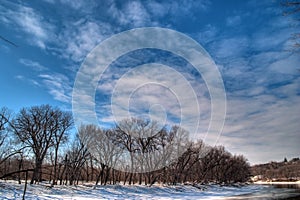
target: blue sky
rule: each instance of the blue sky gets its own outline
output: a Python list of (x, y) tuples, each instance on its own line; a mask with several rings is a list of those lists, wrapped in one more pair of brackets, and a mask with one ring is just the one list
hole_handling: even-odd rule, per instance
[[(53, 0), (29, 1), (10, 1), (2, 0), (0, 6), (0, 35), (16, 44), (16, 47), (0, 39), (1, 78), (0, 83), (1, 93), (0, 106), (6, 106), (16, 112), (22, 107), (49, 103), (71, 111), (72, 91), (77, 72), (88, 53), (102, 41), (120, 32), (141, 27), (161, 27), (175, 30), (187, 35), (201, 44), (214, 60), (223, 79), (227, 98), (227, 111), (225, 124), (218, 144), (225, 145), (230, 152), (244, 154), (251, 163), (259, 163), (286, 158), (299, 157), (300, 129), (300, 55), (290, 51), (293, 44), (291, 34), (300, 31), (295, 20), (296, 16), (282, 16), (283, 9), (278, 1), (211, 1), (207, 0), (199, 1), (135, 1)], [(206, 131), (210, 116), (210, 100), (207, 88), (201, 76), (183, 59), (159, 50), (144, 49), (122, 56), (113, 63), (99, 84), (96, 94), (96, 107), (99, 123), (106, 127), (111, 121), (111, 112), (109, 108), (112, 93), (117, 81), (123, 74), (136, 66), (149, 62), (156, 62), (171, 66), (178, 72), (184, 75), (196, 92), (201, 113), (200, 131)], [(159, 105), (176, 110), (179, 104), (176, 100), (169, 102), (173, 95), (164, 88), (157, 89), (158, 85), (139, 90), (131, 100), (131, 109), (146, 109), (144, 100), (153, 97), (155, 91), (156, 98), (160, 98)], [(168, 122), (177, 122), (176, 111), (168, 113)]]

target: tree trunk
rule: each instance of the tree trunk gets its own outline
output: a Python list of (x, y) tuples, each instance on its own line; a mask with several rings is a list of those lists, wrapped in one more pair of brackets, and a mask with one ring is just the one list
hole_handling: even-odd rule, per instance
[(132, 181), (133, 174), (134, 173), (130, 172), (129, 177), (129, 185), (131, 185)]
[[(23, 163), (23, 157), (22, 154), (18, 164), (18, 170), (21, 171)], [(19, 172), (18, 177), (18, 181), (20, 185), (21, 183), (21, 172)]]
[(90, 156), (90, 160), (91, 172), (91, 179), (89, 180), (93, 181), (94, 179), (94, 171), (93, 160), (92, 156)]
[(58, 153), (58, 149), (56, 146), (55, 151), (54, 166), (54, 172), (53, 181), (52, 185), (57, 185), (57, 165)]
[(102, 166), (96, 180), (95, 186), (98, 185), (98, 184), (101, 178), (102, 181), (103, 173), (103, 169)]
[(28, 172), (29, 171), (26, 171), (25, 178), (25, 184), (23, 194), (22, 200), (25, 200), (25, 197), (27, 186)]
[(108, 181), (108, 179), (110, 175), (111, 168), (107, 166), (106, 171), (106, 175), (104, 185), (106, 185)]
[(42, 176), (41, 177), (42, 173), (42, 160), (37, 158), (35, 162), (35, 167), (34, 169), (32, 178), (30, 184), (33, 184), (35, 182), (41, 182)]
[(129, 172), (125, 172), (124, 177), (124, 183), (123, 183), (125, 186), (128, 176), (129, 176)]
[(142, 181), (143, 173), (140, 173), (139, 176), (139, 185), (143, 184), (142, 183)]

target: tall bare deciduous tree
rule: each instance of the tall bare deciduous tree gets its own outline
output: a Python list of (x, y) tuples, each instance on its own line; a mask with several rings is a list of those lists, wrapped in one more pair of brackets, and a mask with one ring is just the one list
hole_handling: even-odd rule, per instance
[(61, 144), (65, 143), (68, 139), (68, 133), (73, 124), (72, 115), (70, 112), (67, 112), (56, 109), (54, 115), (53, 120), (56, 125), (56, 129), (54, 132), (53, 136), (54, 154), (54, 172), (53, 183), (51, 184), (56, 185), (57, 183), (58, 176), (57, 174), (58, 154), (59, 149)]
[(120, 161), (119, 159), (123, 150), (112, 143), (112, 140), (110, 140), (110, 135), (112, 135), (112, 130), (104, 130), (100, 128), (95, 125), (85, 125), (80, 127), (79, 132), (80, 137), (84, 139), (86, 141), (84, 141), (88, 147), (89, 151), (91, 151), (96, 160), (100, 163), (100, 171), (97, 177), (96, 182), (96, 186), (100, 180), (102, 185), (106, 185), (111, 171)]
[(31, 182), (31, 185), (35, 181), (41, 181), (42, 173), (41, 173), (43, 161), (50, 147), (55, 146), (55, 149), (57, 149), (64, 135), (71, 125), (71, 120), (69, 114), (62, 111), (49, 105), (42, 105), (40, 106), (35, 106), (27, 108), (23, 108), (17, 115), (12, 123), (12, 127), (17, 137), (23, 144), (28, 145), (31, 149), (34, 155), (35, 159), (35, 166)]
[[(11, 119), (12, 115), (8, 108), (4, 107), (0, 109), (0, 169), (1, 169), (3, 163), (4, 163), (9, 159), (17, 154), (20, 154), (22, 150), (25, 147), (23, 147), (13, 144), (13, 138), (11, 134), (10, 133), (9, 126), (11, 123)], [(5, 174), (5, 170), (0, 170), (0, 171), (4, 172)], [(3, 173), (1, 174), (4, 175)]]
[(120, 121), (110, 135), (110, 140), (112, 140), (114, 144), (123, 150), (123, 158), (129, 158), (128, 167), (123, 170), (130, 172), (125, 177), (125, 183), (128, 177), (129, 178), (128, 183), (130, 184), (134, 182), (135, 173), (139, 172), (139, 183), (142, 183), (142, 176), (144, 175), (145, 184), (153, 184), (161, 174), (159, 173), (152, 173), (176, 161), (179, 156), (184, 152), (186, 143), (188, 140), (188, 132), (177, 126), (173, 126), (170, 131), (166, 131), (165, 127), (161, 127), (158, 122), (134, 118)]
[(72, 143), (70, 148), (66, 153), (65, 165), (66, 165), (65, 177), (65, 181), (69, 181), (69, 184), (72, 185), (76, 183), (78, 184), (78, 180), (82, 179), (82, 171), (84, 167), (85, 162), (88, 160), (90, 153), (89, 155), (88, 149), (86, 145), (87, 143), (84, 141), (88, 140), (88, 136), (84, 138), (84, 137), (79, 136), (79, 134), (77, 133)]

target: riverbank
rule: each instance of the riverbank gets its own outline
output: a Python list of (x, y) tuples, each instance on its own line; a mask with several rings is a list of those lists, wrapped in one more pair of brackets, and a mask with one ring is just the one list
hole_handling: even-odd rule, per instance
[[(56, 185), (50, 189), (45, 183), (27, 185), (26, 199), (32, 200), (36, 199), (45, 200), (53, 199), (57, 200), (68, 199), (87, 199), (91, 200), (102, 199), (114, 200), (119, 199), (150, 199), (154, 200), (159, 199), (165, 199), (169, 200), (178, 199), (196, 200), (201, 199), (227, 199), (242, 195), (250, 195), (264, 190), (267, 186), (257, 185), (247, 185), (240, 187), (232, 186), (210, 185), (203, 185), (199, 188), (189, 185), (178, 185), (174, 186), (168, 185), (153, 185), (152, 187), (140, 185), (110, 185), (94, 187), (94, 184), (88, 185), (89, 184), (73, 186)], [(11, 199), (22, 199), (23, 194), (24, 184), (19, 184), (15, 181), (6, 181), (0, 180), (0, 199), (10, 200)]]
[(300, 187), (300, 181), (256, 181), (254, 182), (253, 183), (253, 184), (266, 185), (270, 184), (271, 185), (299, 185)]
[[(56, 199), (54, 200), (73, 199), (87, 199), (91, 200), (102, 199), (114, 200), (119, 199), (150, 199), (154, 200), (159, 199), (169, 199), (167, 200), (180, 199), (195, 200), (202, 199), (225, 200), (229, 199), (233, 200), (253, 200), (251, 199), (262, 200), (286, 199), (293, 200), (298, 200), (300, 196), (300, 190), (283, 187), (285, 185), (280, 185), (280, 187), (263, 184), (247, 184), (238, 186), (223, 186), (214, 184), (202, 185), (200, 187), (196, 187), (189, 185), (153, 185), (152, 187), (140, 185), (111, 185), (101, 186), (101, 185), (94, 187), (94, 183), (74, 186), (56, 185), (53, 187), (48, 187), (47, 183), (27, 185), (26, 199), (33, 200), (38, 199), (43, 200)], [(11, 199), (22, 199), (24, 187), (24, 183), (20, 184), (16, 181), (9, 181), (0, 180), (0, 199), (10, 200)]]
[(226, 199), (230, 200), (254, 200), (252, 199), (259, 200), (300, 200), (300, 184), (297, 180), (297, 182), (292, 182), (284, 181), (286, 182), (273, 181), (275, 182), (267, 181), (257, 181), (252, 184), (252, 186), (256, 186), (261, 188), (260, 189), (251, 193), (239, 195), (232, 197)]

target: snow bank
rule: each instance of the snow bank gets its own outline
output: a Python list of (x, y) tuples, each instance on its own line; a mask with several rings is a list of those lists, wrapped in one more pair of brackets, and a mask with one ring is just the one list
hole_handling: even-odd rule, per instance
[(293, 185), (297, 184), (295, 185), (300, 185), (300, 181), (287, 182), (285, 181), (256, 181), (252, 183), (256, 184), (269, 185), (267, 184), (271, 185)]
[[(109, 199), (107, 200), (116, 199), (164, 199), (168, 200), (187, 199), (223, 199), (227, 197), (231, 197), (237, 195), (245, 195), (259, 192), (262, 188), (268, 186), (256, 185), (251, 185), (240, 187), (232, 187), (212, 185), (205, 186), (201, 189), (191, 186), (186, 185), (170, 186), (162, 186), (156, 185), (151, 187), (145, 186), (128, 186), (118, 185), (98, 186), (94, 189), (91, 185), (69, 186), (57, 186), (50, 188), (42, 184), (37, 185), (28, 185), (26, 195), (26, 199), (33, 200), (39, 199), (40, 200), (58, 200), (62, 199), (77, 200)], [(0, 199), (22, 199), (24, 184), (20, 185), (13, 181), (0, 181)]]

